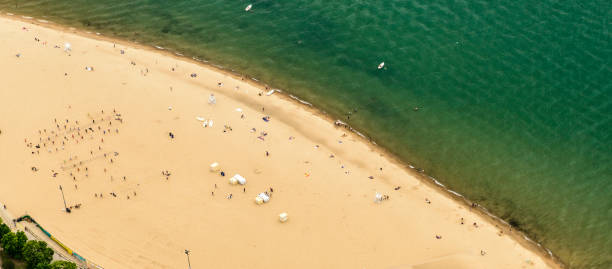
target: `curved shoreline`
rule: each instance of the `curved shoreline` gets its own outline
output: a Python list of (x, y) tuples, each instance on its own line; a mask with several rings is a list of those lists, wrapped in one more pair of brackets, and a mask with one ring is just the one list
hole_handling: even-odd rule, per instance
[[(234, 70), (229, 70), (220, 65), (211, 63), (207, 61), (187, 56), (175, 51), (160, 47), (154, 44), (143, 44), (105, 36), (100, 33), (94, 33), (83, 30), (79, 30), (73, 27), (60, 25), (55, 23), (26, 16), (1, 14), (1, 16), (11, 20), (15, 20), (33, 24), (56, 30), (63, 32), (68, 32), (92, 39), (101, 40), (149, 51), (163, 55), (173, 57), (181, 61), (195, 63), (213, 71), (221, 73), (250, 84), (262, 90), (267, 84), (247, 75), (238, 73)], [(462, 195), (448, 188), (443, 184), (434, 178), (426, 174), (422, 170), (415, 167), (407, 161), (403, 161), (386, 149), (380, 146), (373, 140), (349, 125), (343, 122), (335, 125), (342, 125), (355, 134), (373, 150), (385, 156), (385, 158), (401, 167), (417, 178), (422, 182), (458, 202), (468, 206), (473, 203)], [(550, 265), (562, 268), (566, 266), (549, 250), (540, 244), (529, 238), (524, 232), (515, 230), (507, 223), (502, 219), (492, 214), (484, 207), (477, 205), (477, 212), (482, 216), (486, 216), (488, 221), (496, 226), (500, 226), (511, 231), (509, 233), (514, 240), (523, 246), (537, 253)], [(331, 123), (338, 122), (332, 116), (316, 106), (294, 95), (281, 90), (276, 90), (280, 97), (293, 102), (299, 104), (307, 110)]]

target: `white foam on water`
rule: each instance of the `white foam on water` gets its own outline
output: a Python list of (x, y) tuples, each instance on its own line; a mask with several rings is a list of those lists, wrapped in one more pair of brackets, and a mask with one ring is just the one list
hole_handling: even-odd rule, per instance
[(303, 100), (302, 100), (299, 98), (295, 96), (290, 94), (289, 96), (293, 99), (296, 100), (301, 103), (309, 106), (312, 106), (312, 104)]
[(457, 196), (462, 197), (464, 197), (462, 195), (456, 192), (449, 189), (447, 189), (447, 191)]
[(436, 185), (438, 185), (442, 187), (444, 187), (446, 186), (435, 179), (432, 178), (432, 179)]

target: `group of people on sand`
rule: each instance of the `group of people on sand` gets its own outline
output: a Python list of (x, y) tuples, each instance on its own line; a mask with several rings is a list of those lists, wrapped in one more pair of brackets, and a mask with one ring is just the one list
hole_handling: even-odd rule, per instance
[[(55, 151), (64, 150), (68, 147), (75, 147), (77, 144), (85, 146), (95, 142), (94, 136), (103, 136), (111, 134), (111, 127), (114, 121), (120, 124), (124, 122), (122, 116), (113, 108), (113, 114), (105, 114), (103, 109), (96, 117), (88, 113), (91, 122), (85, 125), (77, 120), (72, 121), (68, 119), (63, 120), (53, 119), (54, 128), (49, 129), (45, 128), (38, 130), (39, 139), (36, 144), (26, 137), (24, 140), (25, 145), (32, 154), (40, 155), (39, 149), (55, 147)], [(102, 145), (97, 145), (97, 151), (89, 149), (90, 157), (86, 159), (79, 160), (79, 156), (71, 154), (69, 158), (63, 161), (63, 165), (56, 172), (56, 169), (51, 169), (51, 177), (56, 178), (64, 176), (71, 178), (76, 183), (79, 175), (89, 177), (90, 168), (85, 164), (100, 159), (109, 159), (112, 164), (115, 158), (120, 154), (117, 152), (106, 152), (102, 153)], [(66, 209), (67, 212), (79, 208), (83, 205), (79, 203)], [(135, 191), (126, 195), (127, 199), (136, 196), (136, 192)], [(94, 193), (94, 197), (99, 198), (103, 198), (103, 193)], [(114, 127), (114, 134), (119, 134), (119, 128)], [(74, 184), (74, 190), (79, 191), (78, 184)], [(110, 196), (117, 197), (116, 192), (111, 192)], [(33, 166), (32, 170), (35, 172), (39, 170), (38, 168)], [(104, 166), (104, 173), (107, 174), (107, 168)], [(122, 180), (127, 181), (127, 179), (124, 175)], [(103, 137), (99, 141), (104, 144)], [(53, 151), (48, 150), (50, 154)]]

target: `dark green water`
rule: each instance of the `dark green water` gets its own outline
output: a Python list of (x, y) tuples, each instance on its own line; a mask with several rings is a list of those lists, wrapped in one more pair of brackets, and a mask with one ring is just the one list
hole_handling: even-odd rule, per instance
[[(422, 168), (450, 188), (461, 193), (524, 230), (534, 239), (550, 249), (572, 268), (612, 268), (612, 0), (576, 1), (445, 1), (283, 0), (226, 1), (95, 0), (15, 1), (0, 0), (0, 10), (32, 16), (166, 48), (234, 69), (289, 92), (348, 122), (414, 166)], [(243, 10), (250, 2), (254, 5), (251, 13)], [(380, 70), (375, 67), (384, 60), (387, 68)], [(350, 120), (345, 117), (353, 110)]]

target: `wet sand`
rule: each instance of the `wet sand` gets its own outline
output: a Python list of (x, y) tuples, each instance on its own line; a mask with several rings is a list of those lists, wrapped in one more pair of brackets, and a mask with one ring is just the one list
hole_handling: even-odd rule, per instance
[[(193, 268), (449, 268), (553, 268), (557, 266), (485, 217), (426, 183), (376, 147), (312, 109), (279, 94), (266, 95), (267, 90), (222, 72), (149, 49), (138, 48), (129, 44), (98, 39), (2, 17), (0, 23), (0, 72), (2, 79), (0, 94), (0, 161), (3, 175), (0, 179), (0, 198), (14, 217), (28, 213), (60, 240), (86, 258), (106, 268), (181, 268), (187, 265), (184, 249), (189, 249)], [(253, 201), (260, 192), (272, 194), (269, 203), (258, 205)], [(245, 176), (246, 185), (230, 185), (227, 180), (235, 174)], [(68, 206), (82, 205), (66, 214), (58, 185), (63, 187)], [(220, 163), (220, 172), (210, 172), (209, 165), (214, 162)], [(288, 212), (289, 220), (284, 223), (279, 222), (280, 212)], [(387, 196), (387, 200), (374, 202), (376, 193)], [(201, 119), (215, 123), (204, 128)], [(65, 51), (65, 43), (70, 43), (71, 50)], [(216, 104), (208, 102), (212, 93)]]

